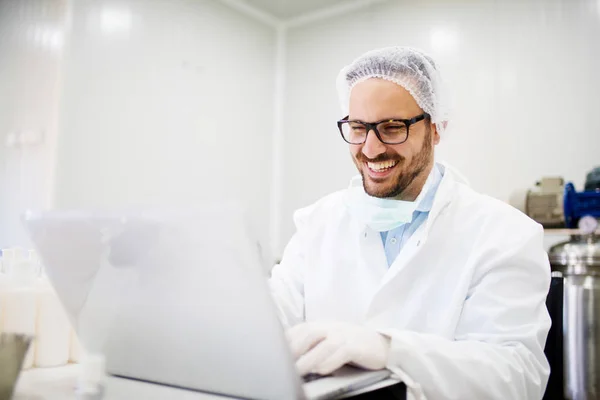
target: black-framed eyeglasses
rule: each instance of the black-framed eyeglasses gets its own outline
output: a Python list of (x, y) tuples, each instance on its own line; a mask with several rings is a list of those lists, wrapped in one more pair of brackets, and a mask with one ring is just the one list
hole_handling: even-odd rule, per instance
[(410, 119), (390, 119), (382, 120), (377, 122), (369, 123), (357, 120), (348, 120), (349, 116), (346, 116), (344, 119), (337, 121), (338, 128), (342, 137), (347, 143), (357, 145), (365, 143), (367, 138), (368, 133), (372, 130), (380, 141), (385, 144), (391, 145), (404, 143), (408, 138), (410, 126), (425, 119), (430, 119), (430, 116), (427, 112)]

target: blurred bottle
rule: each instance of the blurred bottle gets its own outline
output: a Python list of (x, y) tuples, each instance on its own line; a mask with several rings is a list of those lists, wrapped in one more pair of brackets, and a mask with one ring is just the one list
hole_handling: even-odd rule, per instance
[[(3, 331), (11, 333), (20, 333), (35, 336), (36, 330), (37, 304), (37, 296), (36, 283), (38, 278), (39, 272), (38, 266), (29, 260), (27, 256), (23, 257), (25, 253), (18, 252), (10, 263), (3, 292)], [(36, 341), (34, 340), (28, 351), (23, 364), (23, 369), (32, 368), (34, 361), (35, 349)]]
[[(35, 367), (54, 367), (68, 364), (70, 353), (71, 327), (66, 313), (57, 295), (49, 281), (47, 276), (42, 272), (36, 282), (37, 308), (36, 341)], [(30, 253), (30, 262), (38, 264), (39, 270), (43, 271), (34, 252)]]

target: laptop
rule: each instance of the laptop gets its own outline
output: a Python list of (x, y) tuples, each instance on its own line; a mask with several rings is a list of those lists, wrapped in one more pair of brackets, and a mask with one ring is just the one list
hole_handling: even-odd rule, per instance
[(111, 212), (69, 211), (25, 214), (24, 223), (41, 258), (47, 274), (63, 304), (84, 347), (90, 353), (105, 354), (106, 372), (110, 376), (201, 392), (248, 399), (327, 399), (339, 397), (386, 380), (391, 373), (387, 370), (367, 371), (347, 366), (329, 376), (307, 381), (298, 375), (267, 283), (267, 275), (261, 265), (258, 243), (248, 231), (244, 212), (240, 207), (222, 205), (195, 211), (144, 210)]

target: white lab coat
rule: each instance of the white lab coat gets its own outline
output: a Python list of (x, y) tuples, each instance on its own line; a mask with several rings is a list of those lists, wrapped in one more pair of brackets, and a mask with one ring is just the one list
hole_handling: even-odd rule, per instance
[(441, 165), (444, 174), (428, 219), (412, 236), (389, 269), (380, 234), (350, 216), (344, 204), (345, 191), (337, 192), (294, 214), (297, 231), (287, 246), (281, 263), (273, 269), (270, 286), (284, 323), (289, 326), (305, 321), (336, 320), (368, 325), (391, 337), (391, 349), (387, 367), (407, 384), (411, 397), (419, 399), (512, 399), (542, 399), (550, 369), (543, 350), (551, 322), (544, 302), (550, 286), (550, 267), (543, 245), (543, 228), (513, 207), (471, 190), (452, 169)]

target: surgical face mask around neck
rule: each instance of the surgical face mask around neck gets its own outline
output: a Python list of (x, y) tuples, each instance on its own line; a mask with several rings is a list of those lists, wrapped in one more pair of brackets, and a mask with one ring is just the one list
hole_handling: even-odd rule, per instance
[(421, 192), (415, 201), (405, 201), (388, 198), (379, 198), (368, 195), (364, 190), (363, 184), (361, 176), (357, 176), (352, 179), (346, 195), (345, 202), (350, 214), (374, 230), (380, 232), (392, 230), (412, 221), (413, 214), (420, 202), (431, 185), (431, 179), (428, 178)]

